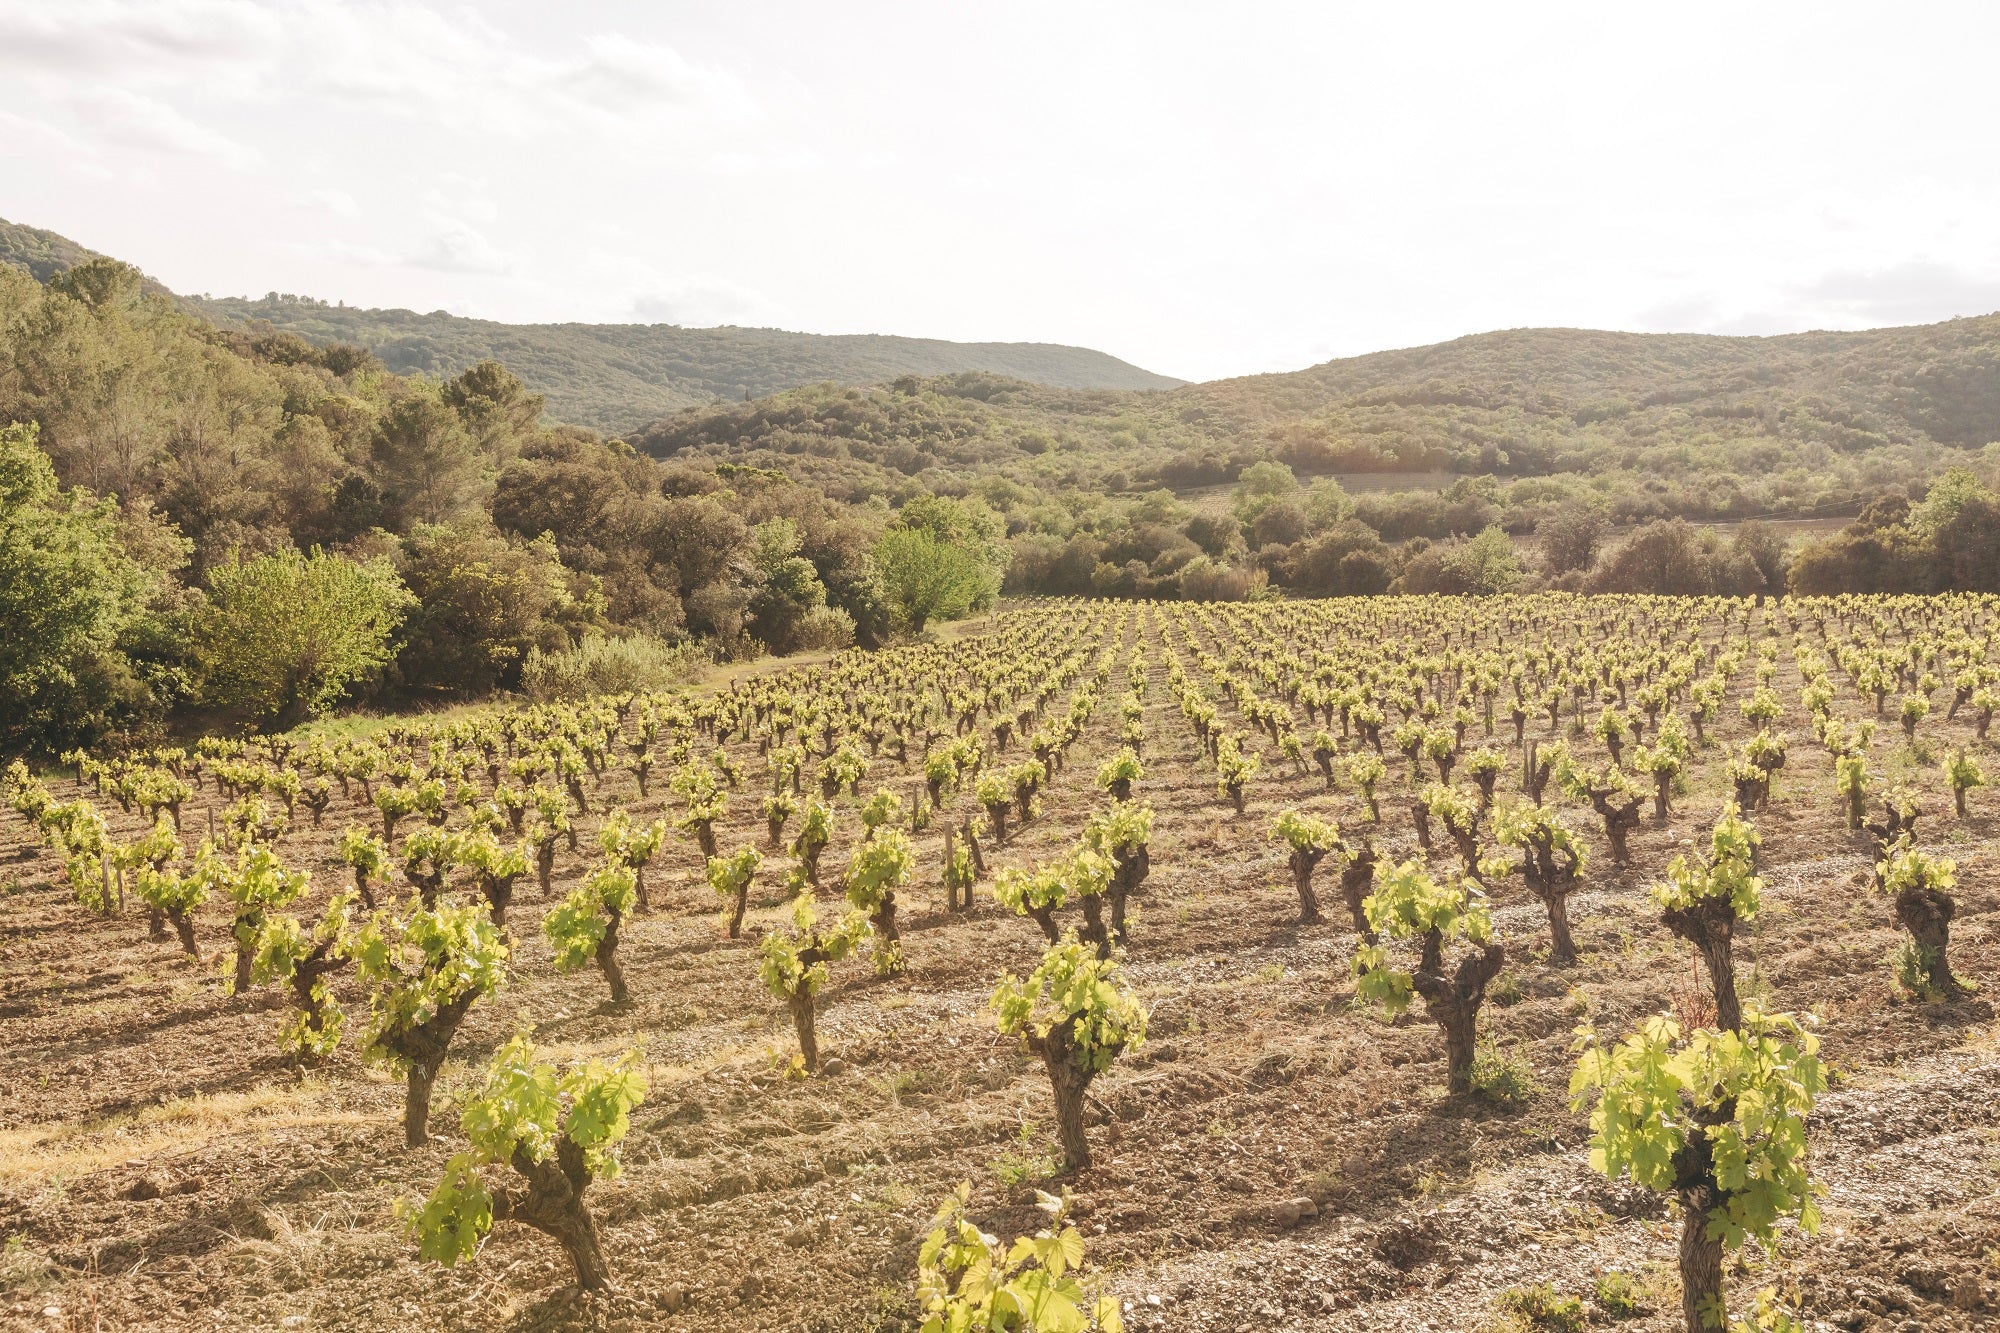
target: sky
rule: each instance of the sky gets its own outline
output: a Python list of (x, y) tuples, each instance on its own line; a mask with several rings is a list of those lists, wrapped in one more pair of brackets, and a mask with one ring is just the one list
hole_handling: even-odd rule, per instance
[(0, 0), (0, 213), (134, 263), (179, 292), (256, 296), (271, 291), (512, 321), (633, 321), (1083, 344), (1189, 380), (1299, 368), (1331, 358), (1526, 325), (1744, 334), (1905, 324), (2000, 311), (2000, 163), (1989, 91), (2000, 5), (1217, 3), (768, 3), (308, 0)]

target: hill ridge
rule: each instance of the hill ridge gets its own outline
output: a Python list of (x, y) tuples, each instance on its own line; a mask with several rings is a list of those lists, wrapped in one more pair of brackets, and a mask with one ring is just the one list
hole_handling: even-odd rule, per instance
[[(822, 381), (857, 386), (903, 377), (982, 371), (1059, 388), (1158, 390), (1185, 384), (1094, 349), (1049, 342), (958, 341), (885, 333), (824, 334), (736, 325), (693, 327), (666, 323), (562, 321), (518, 324), (434, 311), (357, 306), (306, 298), (175, 295), (149, 277), (147, 288), (224, 327), (265, 323), (317, 343), (344, 342), (368, 347), (394, 372), (453, 375), (486, 358), (499, 359), (546, 399), (551, 417), (617, 434), (688, 407), (754, 398)], [(100, 253), (52, 231), (0, 219), (0, 262), (26, 269), (40, 281)]]

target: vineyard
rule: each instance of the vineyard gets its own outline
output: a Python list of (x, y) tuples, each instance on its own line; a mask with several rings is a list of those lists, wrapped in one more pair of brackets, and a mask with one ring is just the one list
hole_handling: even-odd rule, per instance
[(715, 688), (356, 723), (7, 770), (0, 904), (0, 1309), (10, 1327), (986, 1329), (1018, 1302), (1046, 1329), (1990, 1329), (2000, 1317), (2000, 1063), (1995, 1057), (2000, 781), (2000, 600), (1977, 596), (1740, 600), (1554, 595), (1233, 603), (1024, 602), (959, 638), (747, 674)]

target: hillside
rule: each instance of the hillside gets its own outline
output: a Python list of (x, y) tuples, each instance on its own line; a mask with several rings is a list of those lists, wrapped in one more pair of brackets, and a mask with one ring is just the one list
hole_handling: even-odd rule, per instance
[[(823, 335), (757, 328), (622, 324), (514, 325), (435, 312), (365, 309), (273, 293), (261, 298), (178, 297), (183, 306), (224, 327), (264, 322), (318, 344), (345, 343), (369, 347), (392, 371), (449, 377), (487, 358), (499, 359), (546, 399), (551, 417), (615, 434), (692, 405), (757, 397), (810, 383), (870, 384), (898, 376), (983, 371), (1058, 387), (1139, 390), (1165, 389), (1185, 382), (1147, 371), (1093, 349), (1041, 343), (966, 343), (885, 335)], [(0, 262), (27, 269), (40, 281), (98, 253), (59, 234), (0, 219)], [(149, 291), (167, 290), (148, 280)]]
[(1189, 385), (1166, 393), (1073, 393), (973, 376), (905, 381), (864, 393), (805, 388), (755, 403), (718, 405), (658, 421), (632, 438), (647, 451), (777, 467), (841, 493), (858, 495), (902, 485), (968, 486), (994, 470), (1029, 487), (1080, 486), (1097, 492), (1161, 485), (1182, 493), (1232, 482), (1252, 462), (1280, 461), (1302, 476), (1372, 474), (1483, 477), (1496, 502), (1532, 500), (1581, 488), (1622, 518), (1667, 513), (1718, 519), (1850, 510), (1885, 487), (1910, 483), (2000, 437), (2000, 315), (1919, 327), (1754, 338), (1540, 329), (1487, 333), (1432, 346), (1337, 360), (1305, 370)]
[(452, 375), (485, 358), (500, 359), (547, 399), (552, 417), (616, 434), (690, 405), (758, 397), (809, 383), (869, 384), (899, 376), (984, 371), (1060, 387), (1155, 390), (1182, 384), (1090, 349), (1038, 343), (963, 343), (882, 335), (825, 335), (740, 327), (698, 329), (658, 324), (586, 324), (512, 325), (445, 314), (332, 306), (315, 301), (269, 297), (191, 300), (192, 307), (224, 326), (262, 320), (318, 343), (343, 342), (369, 346), (392, 371)]
[[(14, 223), (0, 217), (0, 263), (24, 269), (41, 282), (47, 282), (50, 277), (99, 254), (55, 232)], [(145, 279), (146, 290), (164, 295), (167, 289), (151, 279)]]

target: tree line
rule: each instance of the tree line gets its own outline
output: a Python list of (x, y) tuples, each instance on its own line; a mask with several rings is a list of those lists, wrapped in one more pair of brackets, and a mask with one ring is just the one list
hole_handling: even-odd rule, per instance
[(977, 500), (912, 493), (899, 506), (845, 504), (766, 468), (667, 465), (590, 431), (545, 422), (541, 399), (495, 361), (444, 380), (389, 374), (368, 351), (265, 329), (222, 330), (184, 312), (121, 263), (92, 258), (42, 281), (0, 265), (0, 689), (0, 747), (45, 750), (156, 731), (191, 713), (285, 726), (346, 699), (403, 707), (602, 671), (598, 686), (638, 688), (680, 674), (690, 661), (870, 645), (992, 603), (1005, 562), (1002, 522)]

